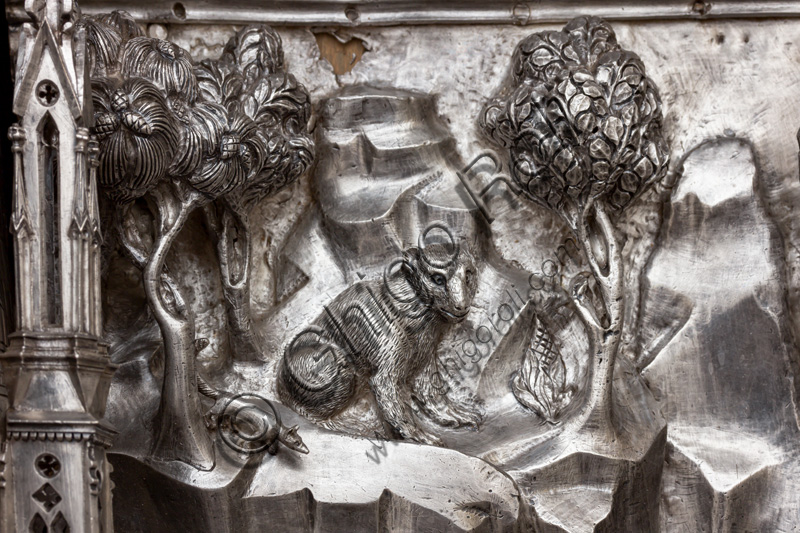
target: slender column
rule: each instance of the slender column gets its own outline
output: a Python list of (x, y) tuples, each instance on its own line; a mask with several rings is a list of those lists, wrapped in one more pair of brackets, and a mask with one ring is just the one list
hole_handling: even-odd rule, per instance
[(73, 327), (76, 331), (89, 332), (89, 316), (92, 310), (84, 303), (89, 302), (89, 280), (91, 260), (88, 253), (90, 234), (90, 226), (88, 208), (88, 188), (85, 183), (88, 177), (86, 160), (87, 156), (87, 146), (89, 139), (89, 132), (87, 128), (79, 127), (76, 132), (75, 153), (75, 176), (73, 200), (73, 228), (72, 243), (74, 251), (73, 256), (73, 275), (75, 279), (73, 287)]
[(96, 304), (91, 311), (89, 334), (101, 337), (103, 333), (101, 288), (102, 261), (102, 252), (101, 248), (103, 240), (100, 223), (98, 191), (97, 186), (97, 170), (99, 166), (99, 143), (93, 136), (88, 144), (89, 181), (90, 238), (90, 295), (89, 300)]
[(84, 81), (85, 33), (75, 32), (75, 18), (81, 15), (74, 3), (59, 0), (25, 1), (32, 22), (26, 23), (21, 33), (13, 109), (20, 122), (9, 131), (15, 163), (13, 225), (15, 252), (17, 324), (6, 351), (0, 357), (10, 404), (3, 422), (7, 439), (0, 446), (0, 533), (62, 531), (97, 533), (112, 531), (110, 469), (105, 452), (115, 432), (104, 420), (107, 393), (113, 371), (105, 345), (100, 338), (99, 225), (95, 188), (96, 146), (90, 137), (87, 107), (91, 96)]
[(35, 298), (32, 292), (33, 285), (31, 277), (29, 256), (30, 250), (30, 240), (33, 236), (25, 182), (24, 169), (22, 155), (26, 139), (25, 132), (18, 124), (10, 128), (8, 136), (12, 143), (12, 149), (14, 164), (14, 190), (11, 229), (14, 235), (15, 255), (14, 265), (15, 271), (16, 319), (16, 326), (20, 329), (27, 329), (33, 327), (32, 306)]

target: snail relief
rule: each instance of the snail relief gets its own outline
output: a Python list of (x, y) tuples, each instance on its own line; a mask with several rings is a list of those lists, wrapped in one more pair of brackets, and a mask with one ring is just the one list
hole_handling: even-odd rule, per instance
[(448, 399), (435, 350), (448, 325), (463, 320), (468, 314), (476, 289), (477, 280), (475, 261), (469, 251), (461, 247), (455, 249), (441, 244), (431, 244), (422, 249), (412, 247), (404, 251), (403, 258), (391, 264), (381, 279), (356, 283), (338, 295), (308, 327), (295, 337), (286, 349), (278, 372), (278, 391), (282, 402), (313, 421), (324, 421), (342, 412), (363, 394), (371, 390), (384, 421), (403, 438), (434, 445), (442, 445), (441, 440), (420, 428), (412, 415), (412, 401), (437, 424), (451, 426), (477, 426), (480, 416)]

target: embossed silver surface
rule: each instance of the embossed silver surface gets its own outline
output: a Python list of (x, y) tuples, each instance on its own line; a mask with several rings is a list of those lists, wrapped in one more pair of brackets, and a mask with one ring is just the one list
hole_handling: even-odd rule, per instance
[(596, 3), (401, 3), (183, 4), (85, 2), (83, 14), (72, 2), (7, 2), (15, 69), (14, 200), (11, 209), (17, 320), (1, 358), (9, 406), (0, 458), (0, 531), (111, 531), (168, 531), (790, 531), (800, 526), (797, 394), (797, 214), (800, 57), (795, 2)]

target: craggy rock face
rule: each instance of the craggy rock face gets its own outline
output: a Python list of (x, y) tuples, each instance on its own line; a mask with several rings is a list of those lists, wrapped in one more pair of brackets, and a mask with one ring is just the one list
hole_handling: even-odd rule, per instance
[(432, 244), (421, 250), (417, 247), (404, 251), (404, 266), (407, 278), (421, 300), (446, 321), (452, 323), (460, 322), (468, 315), (477, 287), (477, 281), (475, 260), (471, 253), (463, 247), (455, 247), (438, 244)]

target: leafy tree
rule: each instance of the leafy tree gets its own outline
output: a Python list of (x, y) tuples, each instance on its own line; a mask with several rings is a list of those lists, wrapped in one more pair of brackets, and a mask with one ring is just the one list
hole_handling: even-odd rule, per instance
[[(620, 47), (610, 26), (600, 19), (580, 17), (567, 24), (562, 31), (541, 32), (525, 38), (516, 48), (508, 84), (483, 109), (479, 120), (481, 128), (493, 141), (508, 149), (512, 174), (526, 198), (553, 211), (567, 224), (580, 246), (591, 272), (573, 279), (570, 288), (573, 304), (589, 333), (594, 357), (592, 391), (585, 412), (603, 422), (609, 420), (614, 363), (624, 334), (627, 293), (624, 286), (626, 262), (623, 257), (623, 241), (616, 226), (622, 214), (632, 201), (665, 175), (669, 157), (662, 131), (661, 103), (658, 92), (637, 55)], [(596, 287), (599, 298), (592, 298), (592, 287)]]
[[(110, 200), (116, 205), (116, 224), (123, 247), (142, 272), (146, 297), (164, 338), (165, 372), (159, 424), (153, 455), (160, 460), (181, 460), (204, 469), (213, 466), (213, 451), (201, 417), (195, 362), (195, 332), (192, 317), (175, 282), (165, 267), (167, 254), (191, 212), (203, 208), (215, 237), (232, 330), (249, 332), (249, 237), (246, 213), (251, 205), (301, 176), (313, 160), (313, 145), (306, 129), (311, 110), (307, 92), (284, 68), (280, 37), (273, 30), (262, 26), (244, 28), (232, 39), (219, 60), (195, 64), (187, 52), (169, 41), (145, 37), (127, 13), (117, 12), (107, 15), (83, 18), (91, 64), (95, 131), (100, 143), (99, 182)], [(153, 216), (152, 232), (136, 218), (130, 204), (138, 198), (144, 199)], [(243, 346), (249, 359), (257, 349), (252, 337), (241, 344), (234, 343), (234, 351)], [(230, 251), (233, 242), (239, 242), (238, 255)]]

